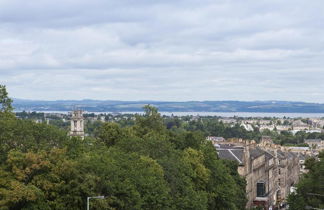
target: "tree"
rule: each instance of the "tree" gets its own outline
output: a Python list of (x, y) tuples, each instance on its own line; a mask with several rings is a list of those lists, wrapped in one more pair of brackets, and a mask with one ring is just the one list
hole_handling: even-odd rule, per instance
[(66, 156), (66, 150), (62, 149), (53, 149), (48, 152), (43, 151), (26, 153), (13, 150), (9, 152), (7, 158), (5, 166), (0, 169), (0, 197), (2, 198), (0, 202), (0, 208), (9, 209), (45, 209), (78, 209), (84, 207), (84, 202), (82, 197), (83, 189), (87, 189), (84, 185), (88, 183), (81, 179), (80, 175), (77, 171), (76, 162), (68, 159)]
[(55, 127), (44, 124), (38, 124), (31, 121), (26, 120), (22, 120), (15, 118), (12, 114), (8, 113), (0, 113), (0, 160), (5, 157), (10, 150), (15, 149), (25, 152), (29, 150), (37, 151), (38, 150), (49, 150), (53, 148), (53, 147), (62, 148), (69, 139), (66, 132)]
[(202, 149), (204, 156), (204, 164), (210, 171), (210, 178), (208, 182), (206, 190), (208, 193), (208, 209), (226, 210), (229, 209), (245, 209), (246, 202), (245, 189), (246, 184), (243, 178), (239, 177), (235, 163), (226, 163), (225, 165), (223, 161), (218, 159), (217, 153), (212, 144), (209, 142), (202, 147)]
[(9, 112), (13, 111), (12, 102), (13, 102), (11, 98), (8, 97), (8, 93), (6, 89), (6, 86), (2, 85), (0, 85), (0, 111), (3, 112)]
[(168, 185), (164, 178), (164, 172), (162, 167), (154, 160), (152, 158), (134, 153), (127, 153), (117, 148), (110, 147), (108, 150), (104, 148), (94, 151), (83, 156), (79, 161), (79, 166), (81, 173), (89, 177), (97, 177), (90, 188), (94, 194), (106, 195), (105, 205), (98, 207), (98, 209), (103, 209), (104, 206), (109, 207), (109, 209), (169, 209), (171, 197), (170, 197)]
[(306, 206), (316, 209), (324, 209), (324, 197), (323, 193), (324, 189), (324, 151), (319, 156), (320, 160), (313, 159), (309, 159), (306, 163), (307, 168), (310, 169), (308, 173), (303, 175), (296, 187), (297, 187), (296, 193), (289, 194), (288, 201), (291, 210), (297, 210), (306, 209)]
[(134, 129), (135, 133), (139, 136), (143, 136), (151, 132), (163, 133), (166, 132), (166, 128), (164, 124), (163, 120), (161, 116), (158, 112), (158, 108), (149, 105), (145, 105), (147, 106), (144, 106), (144, 115), (136, 115), (136, 119)]
[(119, 140), (126, 137), (127, 136), (126, 131), (126, 130), (121, 128), (118, 123), (104, 123), (96, 132), (96, 137), (98, 138), (106, 144), (107, 146), (111, 146), (116, 144)]

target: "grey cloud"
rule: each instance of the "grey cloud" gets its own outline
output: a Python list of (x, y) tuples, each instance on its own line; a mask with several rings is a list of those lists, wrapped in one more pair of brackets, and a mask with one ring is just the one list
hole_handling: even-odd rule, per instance
[(278, 0), (245, 1), (225, 0), (214, 1), (210, 0), (153, 1), (145, 0), (134, 1), (130, 0), (112, 1), (97, 0), (91, 1), (82, 0), (36, 1), (2, 0), (0, 4), (0, 83), (6, 84), (13, 97), (43, 99), (77, 99), (86, 98), (132, 100), (143, 99), (167, 100), (292, 100), (324, 102), (321, 91), (324, 87), (321, 82), (324, 77), (324, 53), (323, 49), (324, 43), (324, 3), (320, 0), (309, 1), (295, 0), (282, 1)]

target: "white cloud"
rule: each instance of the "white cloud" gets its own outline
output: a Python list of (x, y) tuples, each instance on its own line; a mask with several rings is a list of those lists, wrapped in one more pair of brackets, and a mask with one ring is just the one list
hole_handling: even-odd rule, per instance
[(295, 0), (281, 1), (277, 0), (245, 1), (224, 0), (214, 1), (209, 0), (157, 1), (139, 0), (135, 2), (130, 0), (112, 1), (97, 0), (91, 1), (80, 0), (38, 1), (2, 0), (0, 4), (0, 82), (7, 85), (11, 95), (18, 98), (45, 99), (79, 99), (86, 98), (132, 100), (146, 99), (165, 100), (289, 100), (324, 102), (320, 94), (324, 87), (321, 81), (324, 77), (324, 48), (324, 3), (320, 0), (309, 1)]

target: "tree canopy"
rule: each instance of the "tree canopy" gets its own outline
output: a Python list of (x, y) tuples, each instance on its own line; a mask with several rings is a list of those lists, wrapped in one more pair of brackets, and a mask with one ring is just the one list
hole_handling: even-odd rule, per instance
[(12, 99), (8, 97), (8, 93), (6, 89), (6, 86), (0, 84), (0, 111), (3, 112), (9, 112), (13, 110), (12, 103)]
[(305, 165), (309, 172), (302, 177), (299, 182), (296, 186), (297, 188), (296, 193), (291, 193), (288, 199), (288, 202), (290, 206), (290, 209), (294, 210), (313, 209), (324, 209), (324, 193), (323, 195), (324, 189), (324, 152), (319, 153), (319, 159), (311, 158), (305, 161)]
[(104, 123), (94, 130), (94, 137), (87, 137), (83, 140), (75, 137), (71, 138), (67, 136), (67, 132), (57, 127), (22, 119), (18, 119), (10, 113), (11, 109), (10, 101), (4, 87), (1, 98), (6, 98), (1, 101), (3, 108), (0, 113), (0, 209), (34, 209), (44, 210), (51, 209), (84, 209), (86, 205), (86, 197), (91, 196), (102, 195), (106, 198), (100, 200), (94, 199), (90, 202), (91, 209), (215, 209), (223, 210), (232, 209), (244, 209), (246, 201), (245, 194), (245, 181), (237, 174), (237, 165), (218, 159), (215, 148), (204, 137), (200, 132), (181, 129), (168, 129), (156, 108), (151, 106), (144, 107), (145, 115), (137, 115), (133, 125), (122, 126), (117, 123)]

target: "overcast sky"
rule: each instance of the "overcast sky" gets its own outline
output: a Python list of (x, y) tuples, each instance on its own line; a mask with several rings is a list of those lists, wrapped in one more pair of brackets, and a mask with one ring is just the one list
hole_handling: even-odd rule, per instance
[(318, 102), (324, 103), (324, 0), (318, 0), (202, 0), (28, 0), (0, 0), (0, 84), (7, 85), (10, 96), (16, 98), (53, 100), (60, 99), (91, 99), (183, 101), (194, 100), (284, 100)]

